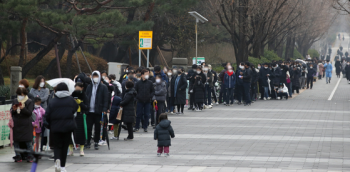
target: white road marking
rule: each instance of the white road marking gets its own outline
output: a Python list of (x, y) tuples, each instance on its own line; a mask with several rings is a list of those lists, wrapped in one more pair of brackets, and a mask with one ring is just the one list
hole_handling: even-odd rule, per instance
[(342, 78), (342, 74), (340, 77), (341, 78), (339, 78), (337, 83), (330, 95), (328, 99), (329, 101), (332, 100), (333, 97), (335, 92), (337, 89)]

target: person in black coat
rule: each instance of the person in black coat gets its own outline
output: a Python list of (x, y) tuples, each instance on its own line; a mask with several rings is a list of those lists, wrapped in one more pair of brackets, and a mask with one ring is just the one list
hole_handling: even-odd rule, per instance
[(274, 63), (272, 66), (271, 75), (270, 80), (271, 78), (271, 85), (270, 83), (271, 91), (271, 96), (274, 100), (275, 99), (277, 98), (276, 94), (277, 95), (275, 91), (275, 88), (279, 86), (280, 82), (281, 70), (279, 66), (277, 65), (279, 64)]
[(126, 85), (126, 87), (125, 96), (120, 104), (120, 107), (123, 108), (122, 120), (124, 124), (126, 124), (128, 132), (128, 136), (123, 140), (131, 140), (134, 138), (133, 133), (133, 123), (135, 123), (135, 116), (136, 118), (135, 111), (135, 102), (136, 92), (134, 88), (134, 83), (130, 81), (127, 81), (125, 85)]
[(198, 75), (194, 77), (196, 78), (196, 79), (192, 87), (193, 87), (193, 92), (195, 96), (196, 110), (197, 111), (201, 111), (203, 108), (203, 104), (205, 100), (205, 95), (204, 97), (205, 92), (205, 88), (203, 83), (200, 81), (202, 80), (201, 75)]
[(54, 146), (54, 159), (56, 163), (56, 171), (63, 170), (64, 172), (66, 162), (67, 154), (68, 147), (71, 139), (71, 134), (77, 127), (76, 123), (74, 119), (74, 115), (77, 111), (79, 107), (75, 100), (71, 95), (66, 84), (65, 83), (61, 83), (57, 85), (55, 96), (56, 94), (56, 98), (52, 99), (49, 104), (46, 110), (45, 117), (46, 115), (46, 120), (48, 124), (48, 128), (52, 131), (52, 135), (49, 135), (53, 138)]
[(295, 90), (296, 90), (296, 91), (299, 95), (300, 83), (299, 79), (300, 77), (300, 67), (293, 67), (293, 71), (292, 73), (294, 74), (290, 75), (293, 77), (291, 77), (292, 83), (292, 89), (293, 95)]
[(160, 115), (159, 119), (159, 123), (156, 127), (154, 133), (154, 140), (157, 140), (158, 142), (157, 147), (158, 145), (157, 156), (161, 156), (162, 155), (164, 149), (165, 156), (169, 156), (169, 146), (171, 146), (171, 138), (174, 138), (175, 136), (174, 131), (171, 125), (171, 121), (169, 121), (166, 114), (164, 113)]
[(117, 121), (119, 120), (116, 119), (120, 109), (120, 103), (122, 100), (119, 96), (115, 95), (113, 98), (111, 107), (109, 119), (109, 123), (112, 123), (114, 128), (114, 136), (110, 139), (115, 139), (119, 140), (119, 138), (121, 127), (121, 120)]
[(337, 77), (340, 78), (340, 73), (342, 70), (342, 66), (339, 59), (338, 58), (335, 64), (336, 72)]
[[(197, 66), (198, 65), (194, 64), (192, 65), (192, 69), (188, 71), (188, 73), (186, 77), (187, 80), (189, 80), (189, 88), (192, 88), (193, 82), (193, 78), (195, 77), (196, 73)], [(194, 106), (195, 98), (194, 94), (189, 92), (190, 96), (190, 108), (189, 106), (188, 110), (192, 110)], [(176, 75), (174, 72), (173, 76)]]
[(211, 90), (211, 93), (214, 98), (214, 101), (217, 103), (215, 104), (219, 104), (218, 101), (218, 99), (216, 95), (215, 83), (217, 82), (218, 78), (217, 74), (213, 69), (212, 71), (212, 67), (209, 63), (208, 68), (209, 66), (209, 72), (211, 72), (213, 76), (213, 86)]
[[(34, 110), (34, 101), (28, 98), (28, 93), (27, 89), (23, 87), (19, 87), (16, 91), (17, 97), (18, 98), (14, 99), (10, 110), (13, 122), (13, 126), (9, 126), (11, 127), (13, 131), (13, 135), (14, 147), (19, 149), (21, 144), (19, 143), (24, 142), (27, 148), (27, 150), (32, 151), (33, 131), (32, 118), (31, 118), (33, 110)], [(16, 156), (12, 158), (17, 162), (21, 162), (23, 157), (22, 158), (20, 153), (15, 151)], [(33, 162), (33, 157), (29, 154), (26, 158), (28, 162)]]
[[(84, 114), (88, 109), (88, 105), (86, 94), (82, 91), (84, 90), (83, 83), (79, 82), (77, 82), (75, 86), (75, 90), (72, 94), (72, 96), (76, 101), (79, 106), (75, 119), (76, 125), (77, 123), (77, 127), (74, 131), (74, 136), (75, 144), (79, 144), (80, 146), (80, 156), (84, 156), (84, 147), (86, 140), (85, 136), (84, 121)], [(73, 142), (69, 142), (71, 143), (69, 146), (70, 150), (69, 155), (73, 156)]]
[(263, 68), (260, 69), (259, 73), (260, 85), (263, 87), (264, 91), (263, 90), (264, 94), (260, 96), (265, 100), (269, 98), (269, 85), (268, 81), (270, 74), (271, 76), (271, 71), (268, 67), (268, 64), (265, 63)]
[[(308, 69), (307, 78), (307, 89), (310, 89), (308, 88), (312, 89), (313, 85), (314, 76), (316, 76), (316, 71), (313, 67), (313, 63), (312, 65), (311, 63)], [(310, 84), (310, 88), (309, 86)]]
[(253, 64), (251, 67), (252, 73), (251, 88), (251, 99), (252, 101), (256, 101), (257, 99), (257, 90), (258, 86), (257, 84), (259, 79), (259, 75), (258, 71)]
[(174, 81), (174, 89), (172, 89), (174, 92), (174, 105), (177, 105), (178, 114), (183, 114), (184, 106), (186, 103), (186, 94), (187, 82), (185, 74), (184, 73), (183, 74), (184, 70), (181, 66), (178, 70), (176, 78), (172, 80)]
[(345, 71), (346, 77), (350, 84), (350, 63), (348, 60), (346, 67), (345, 66)]
[(286, 84), (287, 73), (289, 70), (288, 66), (287, 66), (283, 64), (282, 64), (280, 68), (281, 71), (280, 80), (279, 82), (285, 84)]

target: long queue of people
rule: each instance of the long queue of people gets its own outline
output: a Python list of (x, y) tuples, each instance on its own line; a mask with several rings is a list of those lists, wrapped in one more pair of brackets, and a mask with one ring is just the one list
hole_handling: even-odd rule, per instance
[[(119, 140), (122, 127), (129, 132), (124, 141), (134, 140), (134, 133), (141, 129), (148, 133), (148, 127), (152, 126), (155, 130), (155, 137), (158, 141), (158, 155), (163, 152), (169, 156), (170, 137), (175, 137), (166, 113), (184, 115), (185, 104), (192, 111), (199, 111), (212, 108), (214, 104), (223, 104), (230, 107), (234, 104), (249, 106), (260, 98), (264, 100), (275, 99), (287, 99), (292, 96), (295, 91), (299, 94), (299, 89), (312, 88), (315, 77), (323, 78), (326, 74), (327, 83), (330, 82), (332, 66), (329, 62), (311, 62), (307, 64), (285, 61), (276, 62), (254, 65), (248, 62), (241, 62), (237, 70), (229, 63), (224, 63), (224, 69), (218, 74), (212, 70), (212, 66), (204, 63), (200, 65), (192, 65), (191, 69), (186, 72), (183, 67), (163, 68), (155, 66), (153, 71), (144, 67), (135, 68), (128, 66), (118, 80), (114, 74), (109, 74), (105, 71), (95, 71), (91, 74), (80, 73), (74, 77), (75, 90), (70, 92), (66, 83), (61, 83), (54, 87), (52, 93), (45, 85), (45, 79), (42, 75), (37, 77), (31, 91), (28, 82), (25, 78), (19, 82), (19, 87), (16, 92), (18, 98), (13, 101), (11, 109), (11, 119), (9, 123), (12, 132), (11, 137), (15, 148), (25, 148), (29, 150), (44, 151), (50, 146), (54, 151), (55, 166), (61, 171), (66, 171), (65, 167), (67, 154), (73, 156), (73, 147), (79, 144), (80, 156), (85, 156), (84, 149), (90, 149), (92, 143), (94, 149), (98, 150), (99, 146), (106, 145), (106, 136), (110, 133), (100, 128), (101, 114), (109, 114), (109, 122), (113, 128), (113, 140)], [(16, 152), (15, 162), (20, 162), (24, 159), (29, 162), (33, 162), (33, 156)], [(164, 135), (164, 131), (171, 131), (170, 133)], [(122, 112), (121, 119), (118, 113)], [(217, 85), (220, 81), (221, 85)]]

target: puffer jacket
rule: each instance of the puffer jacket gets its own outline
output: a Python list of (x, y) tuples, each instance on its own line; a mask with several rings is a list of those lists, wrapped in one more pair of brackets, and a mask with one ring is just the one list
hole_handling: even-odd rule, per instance
[(154, 95), (152, 99), (153, 100), (161, 101), (165, 101), (166, 99), (167, 91), (166, 87), (166, 83), (163, 81), (160, 83), (156, 83), (152, 84), (154, 85), (154, 91), (155, 89)]
[(149, 80), (142, 80), (142, 79), (138, 81), (135, 86), (135, 91), (137, 92), (137, 96), (136, 97), (137, 101), (144, 103), (150, 103), (152, 98), (153, 98), (154, 94), (154, 89), (153, 82), (152, 82)]
[(122, 100), (120, 97), (116, 96), (114, 96), (113, 99), (111, 107), (109, 119), (109, 123), (111, 123), (116, 124), (120, 122), (121, 121), (117, 121), (116, 118), (118, 114), (120, 108), (120, 104)]
[(157, 140), (158, 140), (158, 142), (157, 146), (160, 147), (164, 147), (171, 146), (171, 138), (174, 138), (175, 136), (174, 131), (171, 125), (171, 121), (167, 120), (162, 120), (156, 127), (156, 129), (154, 131), (154, 139)]
[(132, 89), (128, 89), (125, 91), (125, 95), (123, 99), (120, 103), (120, 107), (121, 105), (123, 107), (123, 111), (122, 120), (124, 123), (134, 123), (136, 118), (134, 102), (135, 102), (136, 92), (134, 88), (130, 88)]

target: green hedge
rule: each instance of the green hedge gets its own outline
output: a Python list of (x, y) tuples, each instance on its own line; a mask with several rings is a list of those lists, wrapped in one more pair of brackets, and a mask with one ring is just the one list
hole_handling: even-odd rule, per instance
[(312, 57), (310, 58), (319, 57), (320, 55), (317, 50), (313, 49), (309, 49), (308, 52), (308, 54)]
[(6, 97), (6, 100), (10, 99), (10, 87), (8, 86), (2, 85), (4, 86), (0, 86), (0, 96), (2, 97)]

